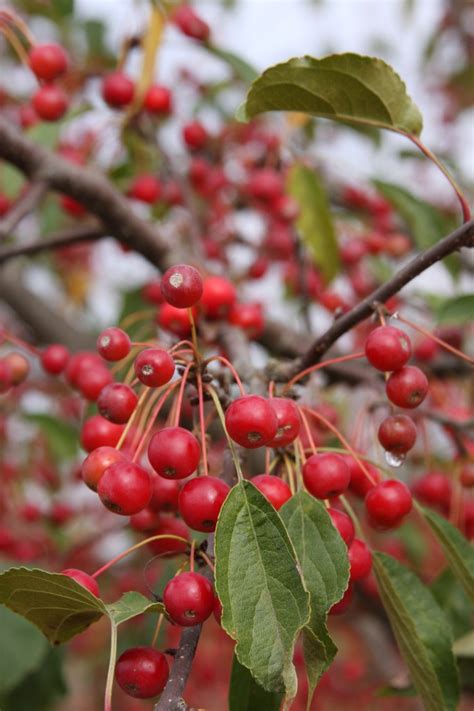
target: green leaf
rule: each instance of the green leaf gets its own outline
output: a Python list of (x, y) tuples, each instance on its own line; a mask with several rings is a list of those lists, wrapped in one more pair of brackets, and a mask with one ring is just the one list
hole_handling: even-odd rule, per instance
[(422, 129), (422, 115), (407, 93), (405, 85), (396, 72), (381, 59), (349, 53), (332, 55), (319, 59), (310, 57), (294, 58), (286, 62), (269, 68), (252, 84), (245, 101), (238, 111), (238, 119), (247, 120), (263, 112), (279, 110), (301, 112), (335, 120), (367, 125), (419, 136)]
[(337, 650), (327, 631), (326, 622), (328, 612), (332, 605), (341, 599), (348, 585), (349, 571), (347, 548), (332, 522), (324, 505), (306, 492), (300, 491), (283, 506), (280, 513), (296, 552), (306, 587), (310, 594), (311, 615), (309, 623), (305, 628), (303, 641), (305, 660), (309, 684), (308, 703), (321, 676), (333, 660)]
[(459, 700), (459, 687), (458, 674), (452, 650), (453, 639), (449, 623), (428, 588), (423, 585), (417, 576), (388, 555), (377, 552), (374, 556), (374, 571), (377, 579), (380, 595), (401, 653), (409, 669), (412, 680), (423, 702), (426, 711), (455, 711)]
[(221, 510), (215, 535), (216, 571), (216, 589), (223, 608), (221, 625), (237, 643), (235, 651), (240, 663), (249, 669), (256, 681), (268, 691), (285, 692), (290, 698), (296, 694), (296, 675), (292, 660), (294, 645), (298, 632), (308, 621), (310, 614), (308, 596), (301, 579), (294, 550), (279, 515), (265, 497), (248, 481), (242, 481), (232, 488)]
[(472, 605), (464, 590), (457, 580), (452, 571), (448, 566), (435, 580), (430, 587), (431, 591), (439, 605), (443, 610), (450, 623), (453, 633), (454, 638), (456, 639), (462, 636), (472, 629)]
[(447, 520), (436, 513), (427, 509), (423, 509), (423, 514), (431, 528), (438, 542), (442, 548), (451, 569), (456, 577), (463, 587), (469, 598), (474, 602), (474, 550), (468, 541), (459, 530), (450, 524)]
[(98, 620), (106, 611), (105, 604), (74, 580), (66, 576), (37, 569), (12, 568), (0, 574), (0, 602), (19, 614), (37, 626), (52, 644), (56, 645), (66, 642)]
[(58, 648), (50, 648), (40, 667), (28, 676), (6, 696), (0, 697), (0, 707), (2, 711), (50, 711), (54, 707), (56, 701), (67, 693), (67, 688), (62, 665), (62, 656)]
[(16, 168), (10, 164), (6, 163), (0, 163), (0, 184), (2, 192), (10, 199), (13, 199), (17, 198), (25, 182), (24, 175)]
[(25, 677), (38, 668), (48, 651), (48, 644), (46, 639), (35, 627), (22, 617), (12, 612), (5, 607), (0, 606), (0, 627), (1, 631), (0, 642), (0, 696), (8, 693), (22, 681)]
[(328, 282), (332, 280), (338, 272), (340, 267), (337, 240), (331, 216), (329, 201), (323, 183), (313, 170), (301, 164), (295, 164), (291, 169), (288, 180), (288, 192), (299, 203), (300, 211), (296, 225), (304, 243), (310, 251), (316, 264), (320, 267)]
[(25, 419), (37, 425), (46, 440), (51, 453), (54, 458), (61, 461), (72, 458), (77, 454), (78, 448), (78, 435), (77, 431), (73, 426), (62, 420), (45, 413), (30, 413), (25, 415)]
[(226, 62), (237, 77), (246, 83), (251, 83), (257, 78), (258, 74), (257, 70), (251, 65), (240, 57), (232, 52), (222, 49), (211, 44), (205, 44), (204, 46), (210, 53)]
[(28, 129), (28, 137), (40, 145), (45, 148), (51, 149), (55, 148), (58, 142), (59, 136), (64, 124), (61, 120), (57, 122), (40, 122)]
[(450, 324), (461, 325), (471, 323), (474, 312), (474, 294), (466, 294), (448, 299), (442, 301), (437, 310), (437, 319), (440, 324)]
[(229, 711), (279, 711), (283, 697), (282, 693), (269, 692), (264, 689), (255, 681), (250, 672), (245, 666), (241, 665), (236, 656), (234, 654), (229, 691)]
[(151, 612), (164, 613), (165, 609), (164, 604), (157, 602), (153, 602), (138, 592), (133, 591), (125, 593), (117, 602), (105, 606), (107, 613), (113, 622), (118, 625), (146, 612)]

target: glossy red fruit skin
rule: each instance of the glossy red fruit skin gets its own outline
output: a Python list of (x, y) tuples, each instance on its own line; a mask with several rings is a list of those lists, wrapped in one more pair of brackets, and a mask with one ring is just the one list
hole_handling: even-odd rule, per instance
[(100, 598), (100, 590), (98, 584), (94, 578), (83, 571), (79, 569), (70, 568), (61, 571), (61, 574), (66, 576), (76, 581), (90, 592), (96, 597)]
[(333, 524), (348, 547), (350, 547), (355, 537), (355, 531), (353, 522), (349, 516), (340, 510), (333, 508), (329, 508), (327, 512), (330, 516)]
[(351, 477), (349, 486), (350, 490), (360, 498), (364, 498), (369, 490), (379, 483), (381, 479), (380, 471), (373, 465), (365, 460), (361, 460), (365, 468), (370, 475), (370, 479), (355, 458), (350, 455), (344, 455), (344, 458), (349, 468)]
[(341, 600), (332, 606), (329, 611), (329, 615), (339, 615), (344, 613), (349, 606), (352, 600), (354, 591), (354, 587), (350, 582)]
[(33, 97), (32, 103), (35, 110), (38, 115), (43, 121), (54, 122), (63, 117), (67, 110), (69, 103), (68, 98), (64, 91), (59, 87), (54, 85), (42, 85), (36, 92)]
[(115, 447), (118, 442), (123, 431), (123, 425), (118, 425), (110, 422), (100, 415), (93, 415), (84, 422), (81, 432), (81, 445), (85, 451), (90, 452), (102, 446), (106, 446)]
[(143, 105), (145, 110), (151, 114), (158, 116), (168, 116), (172, 111), (172, 96), (171, 92), (167, 87), (160, 85), (152, 85), (146, 92)]
[[(189, 530), (185, 523), (180, 519), (168, 514), (161, 514), (158, 527), (152, 533), (146, 534), (149, 536), (167, 535), (178, 536), (189, 541)], [(170, 557), (187, 551), (189, 547), (189, 543), (171, 538), (163, 538), (148, 542), (148, 546), (154, 555)]]
[(210, 29), (208, 24), (198, 16), (190, 6), (185, 4), (178, 7), (173, 13), (171, 17), (172, 22), (180, 29), (182, 33), (194, 39), (202, 41), (208, 40), (210, 33)]
[(151, 509), (157, 512), (177, 512), (178, 508), (179, 496), (181, 488), (179, 481), (170, 479), (166, 479), (158, 475), (152, 477), (153, 494), (149, 505)]
[(190, 265), (182, 264), (178, 264), (168, 269), (163, 276), (161, 282), (161, 291), (166, 302), (179, 309), (189, 308), (195, 305), (201, 297), (203, 290), (203, 281), (199, 271)]
[(81, 477), (86, 484), (91, 490), (96, 491), (100, 479), (106, 469), (113, 464), (124, 459), (122, 452), (114, 447), (108, 446), (100, 446), (89, 454), (84, 461), (81, 468)]
[(261, 474), (252, 477), (251, 482), (265, 497), (273, 506), (277, 511), (290, 499), (292, 495), (290, 487), (281, 479), (274, 475)]
[(204, 576), (194, 572), (186, 572), (177, 575), (168, 582), (163, 593), (163, 601), (169, 615), (174, 622), (182, 626), (187, 627), (202, 623), (212, 614), (214, 603), (214, 592), (211, 584)]
[(397, 328), (390, 326), (381, 326), (376, 328), (368, 335), (365, 345), (365, 352), (367, 359), (372, 366), (383, 372), (398, 370), (404, 366), (410, 358), (412, 350), (410, 339), (404, 332)]
[(162, 186), (159, 180), (154, 175), (148, 174), (143, 174), (136, 177), (132, 183), (129, 192), (130, 196), (136, 200), (149, 204), (154, 204), (160, 199), (162, 191)]
[(135, 530), (139, 532), (149, 533), (155, 530), (159, 525), (159, 514), (151, 509), (150, 505), (130, 517), (130, 526)]
[(405, 367), (392, 373), (386, 383), (386, 393), (388, 398), (391, 402), (399, 407), (407, 409), (412, 409), (417, 407), (424, 401), (429, 389), (429, 383), (427, 378), (423, 372), (415, 366), (405, 366)]
[(111, 422), (118, 424), (124, 424), (128, 421), (138, 402), (138, 398), (135, 392), (128, 385), (121, 383), (110, 383), (102, 389), (97, 400), (98, 409), (101, 415)]
[(284, 189), (284, 183), (281, 174), (276, 170), (269, 168), (263, 168), (253, 171), (247, 184), (247, 192), (253, 197), (266, 203), (274, 202), (283, 196)]
[(29, 63), (31, 69), (38, 79), (46, 81), (52, 81), (66, 72), (68, 65), (68, 57), (63, 47), (57, 44), (52, 43), (33, 46), (29, 53)]
[(242, 304), (236, 303), (229, 312), (228, 319), (230, 324), (240, 328), (247, 333), (248, 337), (252, 339), (256, 339), (263, 333), (265, 322), (263, 308), (260, 303), (250, 303)]
[(217, 276), (213, 276), (205, 279), (203, 283), (203, 290), (200, 303), (200, 309), (207, 318), (212, 320), (226, 317), (236, 301), (236, 291), (234, 285), (228, 280), (222, 277)]
[(135, 373), (140, 382), (149, 387), (158, 387), (165, 384), (170, 381), (174, 374), (175, 370), (175, 364), (173, 359), (166, 351), (157, 348), (155, 349), (147, 349), (141, 352), (136, 358), (134, 364)]
[(278, 423), (277, 433), (273, 439), (269, 441), (267, 446), (275, 448), (280, 447), (284, 447), (293, 442), (299, 434), (301, 425), (301, 421), (298, 408), (294, 401), (287, 398), (280, 398), (274, 397), (269, 401), (277, 417)]
[[(181, 338), (186, 338), (191, 332), (191, 323), (188, 311), (183, 309), (179, 309), (165, 302), (160, 308), (157, 315), (157, 322), (160, 327), (165, 330), (168, 331)], [(195, 313), (193, 318), (196, 318)]]
[(130, 516), (140, 512), (149, 504), (152, 494), (151, 477), (147, 470), (132, 462), (125, 460), (114, 463), (105, 470), (98, 484), (97, 491), (102, 502), (109, 510), (119, 515)]
[(104, 388), (113, 381), (113, 377), (107, 368), (101, 365), (80, 373), (77, 380), (77, 386), (83, 397), (91, 402), (95, 402)]
[(467, 462), (461, 467), (460, 479), (461, 485), (466, 488), (474, 487), (474, 462)]
[(215, 530), (217, 519), (223, 504), (230, 490), (230, 486), (220, 479), (210, 476), (200, 476), (185, 483), (179, 495), (179, 511), (182, 518), (189, 527), (196, 531), (211, 532)]
[(412, 510), (412, 496), (407, 486), (399, 480), (390, 479), (382, 482), (368, 492), (365, 498), (365, 506), (368, 516), (369, 523), (375, 528), (379, 530), (386, 530), (396, 527), (402, 520)]
[(314, 496), (319, 499), (323, 499), (336, 497), (343, 493), (348, 488), (351, 476), (350, 471), (343, 457), (337, 454), (329, 453), (314, 454), (309, 457), (303, 468), (303, 477), (304, 483), (308, 491)]
[(403, 415), (391, 415), (384, 419), (380, 425), (378, 432), (378, 438), (381, 445), (388, 451), (397, 454), (404, 454), (410, 450), (415, 444), (417, 436), (417, 429), (415, 424), (410, 417)]
[(198, 150), (204, 147), (208, 139), (208, 133), (204, 126), (199, 121), (193, 121), (186, 124), (183, 128), (182, 133), (184, 141), (187, 147), (192, 150)]
[(30, 371), (30, 364), (23, 354), (15, 351), (7, 354), (3, 359), (6, 364), (10, 367), (11, 373), (11, 381), (14, 386), (18, 385), (25, 381)]
[(369, 548), (362, 540), (355, 538), (349, 548), (348, 553), (350, 568), (350, 580), (353, 582), (368, 576), (372, 568), (372, 554)]
[(263, 446), (275, 438), (278, 428), (278, 418), (269, 400), (257, 395), (247, 395), (234, 400), (227, 409), (225, 415), (225, 423), (228, 434), (235, 442), (244, 447), (251, 449)]
[(181, 427), (169, 427), (158, 431), (152, 436), (148, 448), (148, 457), (151, 465), (157, 474), (167, 479), (184, 479), (196, 471), (201, 455), (199, 442), (191, 432)]
[(413, 483), (412, 489), (416, 498), (426, 505), (439, 509), (444, 512), (448, 512), (450, 507), (452, 492), (452, 485), (450, 479), (442, 472), (436, 471), (432, 471), (425, 474)]
[(152, 647), (143, 647), (129, 648), (121, 654), (116, 664), (115, 671), (115, 679), (122, 690), (131, 697), (141, 699), (153, 698), (161, 693), (166, 685), (169, 675), (169, 665), (164, 654)]
[(103, 367), (104, 364), (99, 355), (93, 352), (83, 351), (74, 354), (69, 357), (65, 370), (65, 375), (66, 379), (71, 386), (77, 389), (80, 376), (89, 370), (98, 367)]
[(113, 362), (120, 361), (128, 355), (131, 349), (131, 342), (129, 337), (121, 328), (111, 327), (104, 330), (98, 337), (96, 346), (98, 352), (105, 360)]
[(130, 104), (133, 100), (135, 91), (134, 84), (131, 79), (121, 72), (113, 72), (104, 78), (102, 86), (102, 95), (105, 102), (112, 108), (121, 108)]
[(141, 292), (142, 298), (149, 303), (156, 305), (161, 305), (164, 301), (163, 296), (161, 292), (161, 281), (158, 279), (154, 279), (144, 285)]

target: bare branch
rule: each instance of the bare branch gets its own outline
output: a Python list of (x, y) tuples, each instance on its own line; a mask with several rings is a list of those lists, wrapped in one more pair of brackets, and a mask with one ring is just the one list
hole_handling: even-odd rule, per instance
[(2, 220), (0, 220), (0, 240), (7, 238), (12, 233), (23, 218), (35, 209), (46, 193), (47, 187), (44, 182), (38, 181), (31, 184), (24, 193), (14, 204)]
[(98, 223), (89, 223), (76, 226), (55, 233), (46, 239), (41, 239), (33, 242), (21, 244), (16, 244), (6, 249), (0, 250), (0, 264), (4, 263), (9, 260), (16, 257), (31, 255), (80, 242), (97, 240), (107, 235), (105, 231)]

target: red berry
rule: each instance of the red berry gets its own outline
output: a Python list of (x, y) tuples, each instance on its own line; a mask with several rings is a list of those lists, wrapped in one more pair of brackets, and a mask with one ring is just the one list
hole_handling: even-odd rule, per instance
[(173, 621), (182, 626), (192, 626), (202, 623), (212, 614), (214, 603), (214, 592), (211, 584), (204, 576), (194, 572), (186, 572), (177, 575), (168, 582), (163, 593), (163, 600), (167, 612)]
[(369, 575), (372, 568), (372, 553), (366, 544), (361, 540), (355, 538), (349, 548), (348, 553), (350, 568), (350, 580), (353, 582)]
[(105, 360), (114, 362), (121, 360), (127, 356), (131, 349), (131, 344), (129, 336), (120, 328), (110, 327), (101, 332), (97, 340), (97, 349), (100, 354)]
[(240, 328), (245, 331), (250, 339), (256, 339), (261, 335), (264, 329), (265, 323), (262, 305), (259, 303), (249, 303), (245, 304), (235, 304), (230, 311), (228, 318), (230, 324)]
[(200, 307), (205, 316), (210, 319), (217, 319), (225, 317), (229, 312), (235, 303), (236, 299), (236, 293), (235, 288), (231, 282), (223, 277), (213, 276), (204, 280), (203, 287), (203, 291), (200, 303)]
[[(381, 478), (379, 470), (373, 465), (367, 461), (361, 460), (364, 466), (364, 469), (361, 466), (354, 457), (345, 454), (344, 458), (349, 468), (351, 477), (349, 486), (352, 492), (361, 498), (364, 498), (368, 491), (380, 482)], [(371, 477), (367, 476), (364, 470), (366, 470)]]
[(189, 5), (185, 4), (175, 9), (171, 17), (173, 23), (180, 29), (182, 33), (196, 40), (205, 41), (209, 38), (210, 33), (210, 29), (207, 23), (201, 19)]
[(164, 300), (161, 290), (161, 284), (160, 280), (156, 279), (147, 283), (143, 288), (141, 294), (143, 299), (148, 302), (152, 304), (158, 305), (162, 304)]
[(407, 362), (411, 355), (411, 343), (409, 338), (404, 332), (397, 328), (389, 326), (380, 326), (372, 331), (367, 338), (365, 345), (365, 353), (368, 360), (372, 366), (382, 371), (394, 371), (403, 367)]
[(158, 512), (176, 512), (178, 509), (178, 505), (180, 489), (180, 485), (179, 481), (164, 478), (159, 475), (152, 477), (153, 492), (149, 507)]
[(172, 96), (171, 92), (167, 87), (160, 85), (152, 85), (147, 91), (144, 98), (144, 103), (143, 105), (145, 110), (154, 115), (165, 116), (171, 113), (172, 109)]
[(104, 472), (108, 467), (115, 463), (124, 459), (123, 453), (111, 446), (100, 446), (92, 451), (86, 458), (83, 463), (81, 469), (81, 477), (88, 487), (94, 491), (97, 490), (98, 483)]
[(341, 455), (330, 453), (324, 453), (322, 454), (314, 454), (309, 457), (303, 468), (303, 478), (305, 486), (312, 495), (319, 499), (324, 499), (338, 496), (343, 493), (349, 485), (351, 476), (350, 471), (345, 460)]
[(252, 197), (265, 202), (274, 202), (282, 196), (284, 191), (284, 184), (283, 179), (280, 173), (273, 169), (265, 168), (253, 171), (247, 185), (247, 191)]
[(30, 66), (37, 78), (47, 81), (51, 81), (57, 78), (66, 72), (68, 64), (68, 57), (63, 47), (57, 44), (43, 44), (34, 46), (29, 53), (29, 60)]
[(353, 585), (350, 583), (344, 594), (341, 600), (333, 605), (329, 611), (329, 615), (338, 615), (344, 613), (351, 602), (353, 597), (354, 589)]
[(26, 380), (30, 371), (30, 366), (29, 362), (23, 354), (16, 352), (9, 352), (2, 360), (10, 367), (11, 373), (11, 383), (15, 386), (20, 384)]
[(163, 276), (161, 282), (161, 289), (164, 299), (173, 306), (180, 309), (192, 307), (198, 302), (201, 297), (203, 290), (203, 282), (200, 274), (197, 269), (189, 265), (179, 264), (168, 269)]
[(474, 487), (474, 462), (467, 462), (461, 467), (460, 479), (461, 485), (466, 488)]
[(103, 81), (102, 88), (102, 95), (105, 102), (112, 108), (121, 108), (131, 103), (134, 97), (134, 84), (131, 79), (121, 72), (117, 71), (106, 76)]
[(188, 311), (184, 309), (179, 309), (165, 302), (160, 308), (157, 315), (157, 322), (161, 328), (172, 333), (181, 338), (186, 338), (191, 332), (191, 323)]
[(384, 530), (396, 527), (407, 514), (411, 511), (412, 505), (412, 496), (407, 486), (401, 480), (385, 480), (370, 490), (367, 494), (365, 500), (365, 506), (369, 517), (369, 521), (373, 527), (380, 530)]
[(11, 202), (4, 194), (0, 193), (0, 217), (3, 217), (10, 210), (11, 206)]
[(88, 371), (97, 367), (102, 368), (104, 364), (100, 357), (96, 353), (85, 351), (72, 355), (68, 360), (65, 371), (65, 375), (67, 380), (71, 386), (77, 389), (79, 386), (79, 380), (83, 373), (87, 374)]
[(68, 109), (69, 101), (67, 96), (63, 90), (59, 87), (54, 85), (43, 85), (34, 94), (32, 102), (35, 110), (39, 117), (45, 121), (54, 122), (62, 118)]
[(439, 350), (439, 344), (431, 338), (425, 337), (418, 342), (414, 349), (413, 353), (415, 357), (419, 360), (423, 362), (430, 362), (437, 354)]
[(168, 427), (156, 432), (151, 439), (148, 448), (148, 456), (151, 465), (160, 476), (170, 479), (182, 479), (188, 477), (197, 469), (200, 458), (200, 446), (195, 436), (186, 429), (179, 427)]
[(230, 404), (225, 414), (225, 423), (227, 431), (230, 437), (241, 446), (251, 449), (267, 445), (276, 435), (278, 428), (278, 418), (269, 400), (257, 395), (241, 396)]
[[(183, 521), (170, 515), (161, 515), (158, 527), (153, 533), (153, 536), (178, 536), (189, 541), (189, 534), (188, 529)], [(189, 546), (186, 542), (178, 540), (175, 538), (163, 538), (148, 542), (148, 546), (155, 556), (172, 556), (177, 554), (186, 552)]]
[(78, 569), (70, 568), (70, 569), (61, 570), (61, 574), (69, 577), (74, 580), (85, 588), (95, 596), (100, 598), (100, 592), (99, 587), (95, 579), (91, 576), (87, 574), (83, 571)]
[(427, 378), (421, 370), (414, 366), (407, 366), (392, 373), (386, 383), (386, 393), (389, 400), (394, 404), (400, 407), (410, 409), (418, 407), (424, 401), (429, 389), (429, 383)]
[(61, 206), (65, 212), (69, 214), (74, 217), (80, 217), (84, 216), (88, 212), (84, 205), (67, 195), (63, 195), (61, 198)]
[(384, 419), (379, 428), (378, 433), (378, 438), (381, 445), (388, 451), (397, 454), (404, 454), (410, 450), (415, 444), (417, 436), (417, 432), (416, 425), (410, 417), (403, 415), (393, 415)]
[(293, 400), (285, 398), (271, 398), (270, 403), (277, 417), (278, 423), (278, 428), (275, 437), (266, 445), (274, 448), (286, 446), (295, 440), (299, 433), (301, 423), (298, 408)]
[(92, 416), (85, 421), (82, 427), (81, 434), (81, 445), (86, 451), (91, 452), (99, 447), (106, 446), (115, 447), (119, 440), (124, 428), (123, 425), (113, 424), (98, 414)]
[(111, 511), (121, 515), (130, 516), (141, 511), (149, 504), (152, 494), (151, 477), (147, 470), (132, 462), (126, 460), (122, 460), (113, 464), (106, 469), (99, 481), (97, 490), (102, 503)]
[(0, 359), (0, 393), (5, 393), (11, 388), (13, 384), (12, 379), (13, 379), (13, 375), (11, 367), (4, 359)]
[(145, 699), (152, 698), (160, 694), (166, 685), (169, 674), (169, 667), (165, 655), (152, 647), (142, 647), (129, 648), (122, 653), (116, 664), (115, 671), (115, 677), (118, 684), (125, 693), (134, 698)]
[(160, 182), (154, 175), (148, 174), (143, 174), (136, 177), (130, 186), (129, 193), (131, 197), (139, 201), (149, 204), (154, 204), (159, 200), (162, 192), (162, 187)]
[(83, 397), (91, 402), (95, 402), (103, 389), (114, 380), (111, 373), (101, 364), (100, 366), (96, 366), (86, 371), (81, 371), (77, 379), (77, 386)]
[(210, 532), (215, 530), (218, 516), (225, 499), (231, 488), (223, 481), (214, 477), (208, 476), (201, 476), (186, 482), (181, 490), (179, 497), (179, 511), (183, 519), (189, 527), (195, 530), (205, 532)]
[(198, 121), (193, 121), (186, 124), (183, 128), (182, 132), (183, 138), (188, 148), (192, 150), (198, 150), (204, 147), (208, 139), (208, 133), (204, 126)]
[(416, 498), (426, 505), (438, 508), (445, 512), (449, 511), (452, 492), (452, 488), (451, 481), (444, 473), (436, 471), (432, 471), (425, 474), (414, 483), (412, 489)]
[(343, 512), (335, 508), (331, 508), (327, 510), (331, 518), (333, 524), (348, 547), (351, 545), (355, 535), (354, 525), (351, 518)]
[(28, 104), (19, 107), (19, 119), (21, 127), (26, 130), (34, 126), (38, 123), (39, 119), (37, 114), (32, 105)]
[(157, 348), (143, 350), (136, 358), (134, 364), (135, 373), (140, 382), (149, 387), (158, 387), (165, 384), (170, 381), (174, 374), (175, 370), (175, 364), (173, 359), (168, 352)]
[(353, 265), (360, 261), (367, 253), (367, 244), (363, 239), (353, 238), (341, 245), (340, 250), (341, 261), (342, 261), (344, 265)]
[(102, 389), (97, 400), (97, 404), (100, 414), (108, 420), (117, 424), (123, 424), (128, 421), (137, 404), (138, 400), (136, 393), (129, 386), (122, 383), (110, 383)]
[(252, 477), (251, 482), (267, 499), (273, 506), (277, 511), (290, 499), (292, 495), (290, 487), (281, 479), (274, 475), (262, 474)]
[(153, 531), (158, 527), (160, 519), (159, 514), (148, 506), (132, 516), (130, 519), (130, 524), (133, 529), (139, 532), (149, 533)]

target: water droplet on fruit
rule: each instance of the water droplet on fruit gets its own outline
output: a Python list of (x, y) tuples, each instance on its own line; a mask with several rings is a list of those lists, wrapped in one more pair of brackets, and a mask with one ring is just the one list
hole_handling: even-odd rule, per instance
[(399, 454), (387, 451), (385, 453), (385, 458), (388, 465), (392, 467), (397, 468), (401, 466), (405, 460), (406, 456), (405, 454)]

